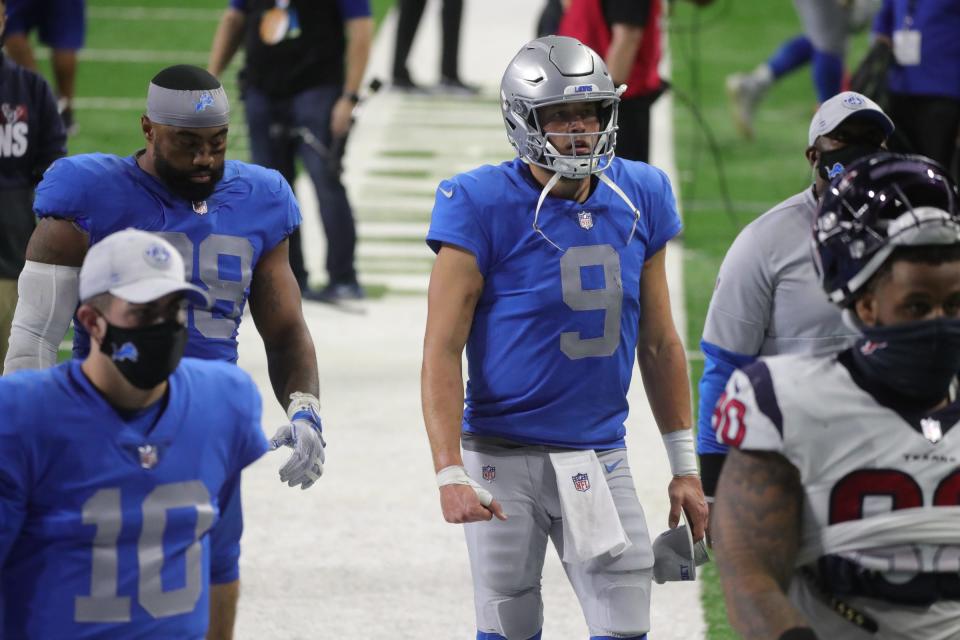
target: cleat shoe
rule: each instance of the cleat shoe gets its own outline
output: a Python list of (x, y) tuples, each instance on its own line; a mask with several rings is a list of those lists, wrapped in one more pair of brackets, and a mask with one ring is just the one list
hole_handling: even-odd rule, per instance
[(749, 140), (753, 139), (754, 135), (753, 122), (755, 109), (766, 91), (766, 85), (760, 81), (752, 74), (737, 73), (727, 76), (725, 84), (727, 94), (730, 102), (735, 123), (742, 137)]
[(474, 96), (478, 94), (480, 90), (477, 86), (467, 84), (456, 78), (442, 77), (437, 87), (438, 92), (454, 95), (467, 96)]
[(342, 283), (338, 284), (329, 284), (320, 290), (305, 289), (301, 294), (303, 299), (318, 302), (332, 304), (336, 304), (340, 302), (361, 300), (366, 297), (364, 289), (357, 283)]

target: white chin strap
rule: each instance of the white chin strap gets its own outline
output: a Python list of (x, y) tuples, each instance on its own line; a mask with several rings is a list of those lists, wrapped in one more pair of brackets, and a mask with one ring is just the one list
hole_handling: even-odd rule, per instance
[[(630, 233), (626, 241), (625, 246), (629, 244), (633, 237), (640, 218), (640, 212), (618, 185), (605, 174), (605, 170), (609, 165), (599, 172), (592, 172), (602, 182), (614, 191), (629, 207), (633, 215), (633, 221)], [(539, 196), (532, 225), (533, 230), (541, 236), (551, 245), (561, 252), (567, 250), (554, 243), (542, 230), (538, 224), (539, 212), (546, 197), (563, 176), (560, 172), (555, 172), (545, 185)]]

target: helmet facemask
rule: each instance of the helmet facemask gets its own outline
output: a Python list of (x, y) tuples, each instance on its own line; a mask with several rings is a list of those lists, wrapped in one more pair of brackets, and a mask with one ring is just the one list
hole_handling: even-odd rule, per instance
[[(555, 102), (534, 107), (531, 111), (532, 136), (543, 140), (540, 157), (526, 157), (526, 161), (570, 179), (581, 179), (605, 170), (613, 159), (617, 133), (618, 99), (607, 100), (585, 101), (597, 105), (599, 128), (597, 132), (581, 131), (569, 131), (547, 132), (545, 126), (541, 119), (542, 110), (560, 104), (576, 105), (572, 102)], [(577, 142), (586, 141), (587, 148), (578, 150)]]

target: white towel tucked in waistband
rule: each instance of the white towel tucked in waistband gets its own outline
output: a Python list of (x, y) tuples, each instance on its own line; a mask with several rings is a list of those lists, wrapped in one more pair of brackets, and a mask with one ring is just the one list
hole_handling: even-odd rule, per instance
[(617, 556), (630, 546), (630, 542), (623, 528), (598, 457), (593, 450), (549, 453), (556, 476), (562, 513), (564, 545), (563, 560), (570, 563), (584, 562), (606, 553)]

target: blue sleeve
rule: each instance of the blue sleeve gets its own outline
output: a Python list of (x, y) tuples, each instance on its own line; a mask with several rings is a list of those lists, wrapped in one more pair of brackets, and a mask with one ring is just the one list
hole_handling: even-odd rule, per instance
[(239, 442), (235, 444), (236, 460), (235, 472), (239, 474), (241, 470), (254, 462), (267, 452), (269, 446), (261, 425), (262, 409), (262, 400), (258, 389), (248, 374), (243, 373), (247, 390), (245, 394), (250, 400), (248, 412), (242, 419), (242, 423), (237, 431)]
[(90, 232), (84, 195), (86, 191), (78, 165), (73, 158), (63, 158), (54, 162), (46, 171), (35, 192), (34, 210), (38, 217), (55, 217), (76, 220), (86, 231)]
[(872, 29), (874, 33), (885, 35), (891, 38), (893, 30), (893, 0), (884, 0), (882, 7), (875, 16)]
[(726, 454), (727, 446), (717, 442), (711, 420), (714, 408), (723, 392), (730, 377), (736, 369), (741, 368), (755, 361), (757, 356), (740, 354), (725, 350), (711, 343), (701, 340), (701, 349), (705, 358), (704, 372), (699, 384), (699, 391), (697, 449), (697, 454)]
[[(26, 516), (28, 492), (27, 457), (20, 434), (15, 431), (11, 420), (4, 420), (0, 427), (0, 569), (4, 564), (8, 553), (20, 535)], [(0, 398), (0, 406), (4, 409), (2, 415), (8, 416), (15, 415)]]
[(224, 483), (218, 496), (219, 518), (211, 533), (210, 583), (221, 584), (232, 582), (239, 578), (240, 541), (243, 529), (240, 482), (240, 473), (238, 472)]
[(341, 13), (345, 21), (351, 19), (371, 16), (370, 0), (337, 0)]
[(657, 170), (661, 181), (659, 188), (661, 199), (657, 206), (650, 208), (644, 212), (647, 218), (647, 226), (649, 235), (646, 252), (647, 260), (658, 252), (674, 237), (682, 230), (682, 224), (677, 209), (675, 199), (669, 179), (662, 171)]
[(247, 4), (247, 0), (229, 0), (229, 7), (245, 13), (249, 12), (248, 11)]
[(235, 431), (236, 435), (233, 448), (232, 471), (222, 486), (218, 498), (220, 516), (211, 533), (211, 548), (210, 581), (215, 584), (229, 583), (239, 578), (240, 541), (243, 529), (243, 521), (241, 501), (241, 474), (243, 469), (263, 455), (269, 448), (261, 426), (261, 397), (255, 385), (248, 375), (237, 369), (242, 379), (237, 387), (248, 387), (241, 396), (250, 399), (245, 414), (240, 417), (241, 423)]
[(267, 174), (269, 201), (265, 204), (264, 211), (271, 211), (271, 220), (276, 220), (276, 225), (271, 224), (271, 228), (268, 235), (265, 251), (269, 251), (283, 241), (301, 225), (302, 215), (294, 193), (286, 179), (278, 172), (270, 169)]
[(434, 252), (439, 252), (443, 243), (455, 245), (468, 251), (475, 256), (481, 274), (486, 277), (492, 264), (492, 245), (489, 232), (481, 223), (481, 217), (472, 200), (457, 180), (444, 180), (438, 187), (429, 230), (426, 239), (427, 243)]

